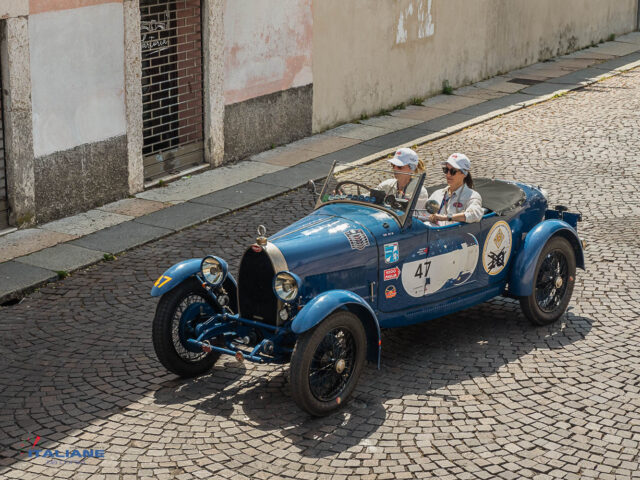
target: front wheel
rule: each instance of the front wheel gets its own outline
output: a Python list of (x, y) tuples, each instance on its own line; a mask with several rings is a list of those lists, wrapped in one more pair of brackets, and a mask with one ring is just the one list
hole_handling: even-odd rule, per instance
[(561, 237), (553, 237), (547, 242), (540, 255), (535, 269), (533, 291), (531, 295), (520, 298), (521, 307), (525, 315), (533, 324), (540, 325), (550, 324), (556, 320), (565, 312), (571, 297), (575, 283), (576, 265), (575, 253), (569, 242)]
[(154, 348), (157, 356), (163, 366), (173, 373), (185, 378), (197, 376), (209, 371), (221, 354), (214, 351), (207, 353), (196, 347), (191, 346), (186, 342), (190, 338), (195, 338), (195, 326), (217, 312), (217, 307), (206, 291), (198, 281), (193, 277), (186, 280), (162, 296), (158, 304), (153, 322), (152, 335)]
[(360, 319), (350, 312), (340, 311), (331, 315), (314, 328), (300, 335), (297, 341), (291, 358), (290, 371), (292, 397), (300, 408), (315, 416), (327, 415), (336, 409), (349, 398), (353, 391), (364, 366), (366, 345), (366, 334)]

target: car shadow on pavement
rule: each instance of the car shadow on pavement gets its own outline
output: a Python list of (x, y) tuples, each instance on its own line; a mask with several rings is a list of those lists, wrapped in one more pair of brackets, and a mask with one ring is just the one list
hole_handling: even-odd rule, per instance
[[(217, 365), (212, 376), (200, 380), (165, 384), (156, 393), (157, 403), (188, 402), (193, 407), (210, 415), (224, 416), (237, 425), (281, 436), (299, 448), (301, 456), (315, 458), (333, 455), (357, 445), (371, 453), (385, 446), (385, 436), (392, 428), (410, 436), (413, 427), (422, 432), (435, 416), (435, 409), (454, 409), (462, 404), (480, 405), (490, 400), (492, 394), (503, 396), (506, 390), (523, 388), (513, 377), (525, 375), (535, 380), (536, 374), (518, 364), (535, 364), (538, 355), (547, 356), (548, 352), (563, 348), (585, 338), (592, 326), (592, 320), (569, 312), (554, 324), (538, 327), (530, 325), (520, 312), (518, 302), (501, 298), (444, 318), (409, 327), (385, 330), (382, 339), (383, 350), (381, 370), (376, 370), (372, 364), (366, 368), (352, 397), (344, 407), (327, 417), (314, 418), (299, 409), (292, 400), (288, 380), (288, 367), (247, 365), (247, 375), (241, 377), (241, 369), (235, 361), (226, 362), (236, 373), (238, 379), (221, 390), (216, 376), (226, 368)], [(522, 359), (535, 352), (534, 359)]]

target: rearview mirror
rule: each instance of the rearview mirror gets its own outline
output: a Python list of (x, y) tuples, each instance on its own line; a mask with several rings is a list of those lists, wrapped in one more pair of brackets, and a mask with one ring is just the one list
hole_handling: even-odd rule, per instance
[(313, 180), (309, 180), (307, 183), (307, 188), (309, 191), (311, 193), (315, 195), (319, 195), (314, 181)]
[(440, 206), (438, 202), (435, 200), (428, 200), (426, 204), (426, 209), (428, 213), (432, 214), (436, 214), (438, 211)]

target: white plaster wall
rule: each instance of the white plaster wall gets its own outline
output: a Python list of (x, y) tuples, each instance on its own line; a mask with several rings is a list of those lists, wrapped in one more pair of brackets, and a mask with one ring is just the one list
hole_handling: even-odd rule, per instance
[(126, 126), (124, 95), (124, 36), (123, 7), (121, 3), (111, 3), (94, 6), (36, 14), (29, 17), (29, 29), (31, 65), (34, 155), (38, 157), (59, 151), (125, 134)]
[(0, 0), (0, 19), (3, 19), (20, 16), (24, 16), (28, 15), (29, 11), (29, 0)]
[(312, 83), (312, 19), (311, 0), (227, 0), (224, 19), (225, 37), (225, 103), (230, 104), (267, 94)]
[(317, 131), (408, 101), (413, 97), (423, 97), (442, 91), (442, 81), (447, 79), (454, 88), (583, 47), (614, 34), (626, 33), (636, 28), (637, 0), (334, 0), (315, 0), (313, 8), (313, 77), (314, 107), (313, 130)]

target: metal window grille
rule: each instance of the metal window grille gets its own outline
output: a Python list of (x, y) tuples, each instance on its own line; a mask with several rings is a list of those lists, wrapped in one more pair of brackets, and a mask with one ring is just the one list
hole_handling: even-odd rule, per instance
[(203, 86), (202, 63), (201, 0), (140, 0), (142, 55), (143, 135), (144, 176), (147, 181), (162, 177), (199, 164), (203, 163)]
[(5, 149), (4, 144), (4, 136), (3, 119), (4, 117), (2, 93), (2, 79), (0, 73), (0, 230), (4, 229), (8, 227), (8, 212), (9, 208), (8, 201), (6, 175)]

